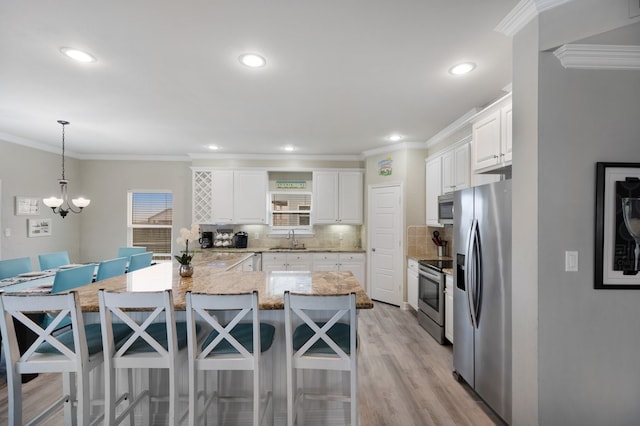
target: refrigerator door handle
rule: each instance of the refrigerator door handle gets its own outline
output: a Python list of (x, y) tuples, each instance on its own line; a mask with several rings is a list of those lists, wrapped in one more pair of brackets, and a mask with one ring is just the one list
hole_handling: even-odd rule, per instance
[(479, 225), (476, 219), (475, 223), (474, 244), (474, 285), (473, 283), (474, 291), (473, 299), (474, 313), (474, 320), (476, 328), (478, 327), (480, 316), (480, 312), (482, 295), (483, 283), (482, 252), (479, 231), (480, 233)]
[(477, 228), (477, 220), (474, 219), (469, 230), (468, 240), (468, 245), (465, 258), (465, 277), (467, 284), (467, 299), (469, 312), (472, 324), (474, 328), (477, 328), (476, 311), (476, 292), (477, 272), (476, 268), (477, 264), (476, 256), (477, 256), (476, 244)]

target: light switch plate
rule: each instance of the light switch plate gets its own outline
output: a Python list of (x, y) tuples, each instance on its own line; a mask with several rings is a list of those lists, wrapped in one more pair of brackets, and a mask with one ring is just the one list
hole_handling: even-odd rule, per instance
[(578, 252), (576, 251), (565, 251), (565, 271), (578, 271)]

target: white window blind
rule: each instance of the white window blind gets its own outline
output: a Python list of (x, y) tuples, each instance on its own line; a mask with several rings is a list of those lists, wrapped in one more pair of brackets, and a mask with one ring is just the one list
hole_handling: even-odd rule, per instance
[(134, 246), (142, 246), (153, 252), (156, 259), (171, 256), (172, 235), (173, 193), (164, 191), (128, 191), (128, 244)]

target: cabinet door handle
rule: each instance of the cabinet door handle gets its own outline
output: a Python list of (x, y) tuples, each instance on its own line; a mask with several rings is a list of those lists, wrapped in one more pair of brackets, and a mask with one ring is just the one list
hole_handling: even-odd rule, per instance
[(500, 157), (498, 155), (494, 155), (493, 158), (497, 158), (496, 159)]

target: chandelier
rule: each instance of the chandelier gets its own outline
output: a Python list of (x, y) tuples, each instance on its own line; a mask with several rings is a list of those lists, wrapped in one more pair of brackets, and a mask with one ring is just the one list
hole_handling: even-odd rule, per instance
[(43, 202), (46, 206), (51, 208), (55, 214), (59, 214), (63, 219), (70, 212), (79, 213), (90, 204), (90, 200), (82, 197), (72, 199), (71, 203), (80, 210), (74, 210), (68, 200), (67, 189), (68, 180), (65, 179), (65, 126), (71, 123), (63, 120), (58, 120), (57, 122), (62, 125), (62, 177), (58, 180), (61, 190), (61, 197), (59, 198), (53, 196), (48, 198), (44, 198)]

